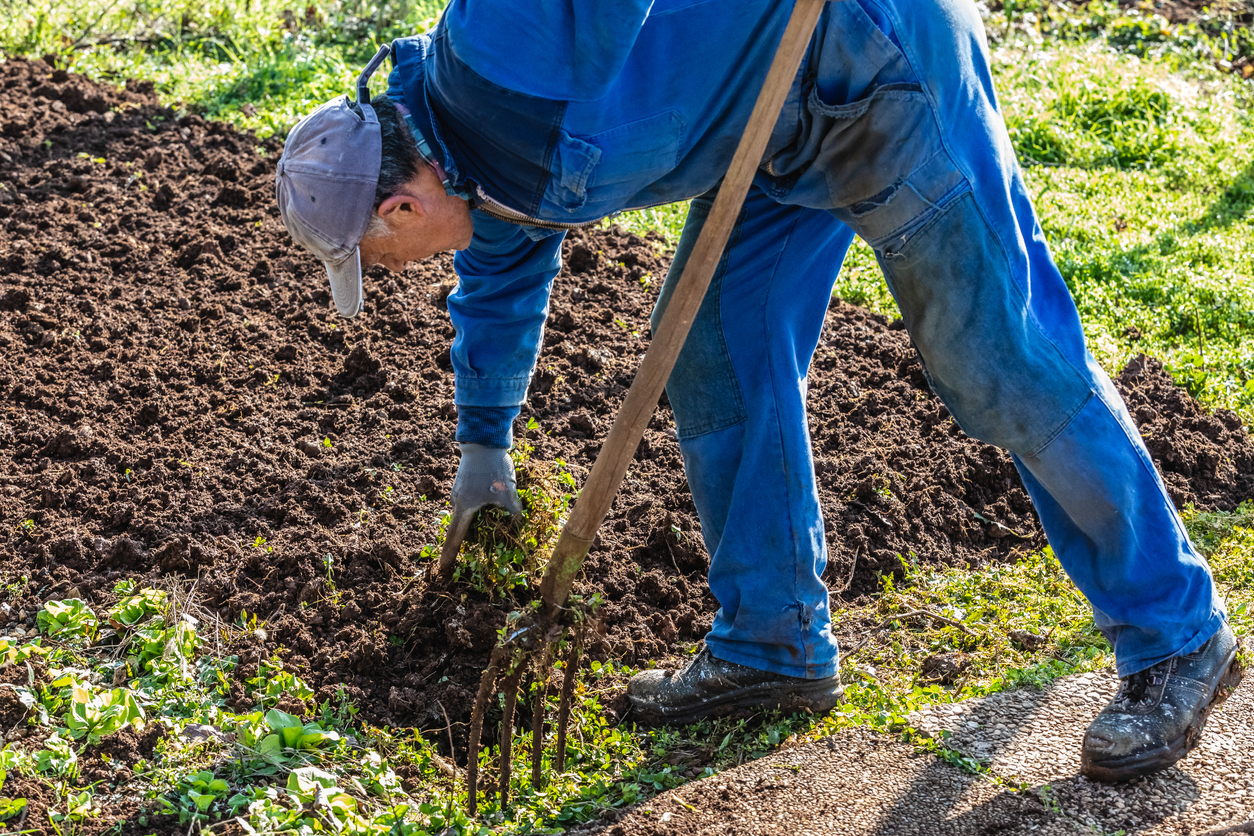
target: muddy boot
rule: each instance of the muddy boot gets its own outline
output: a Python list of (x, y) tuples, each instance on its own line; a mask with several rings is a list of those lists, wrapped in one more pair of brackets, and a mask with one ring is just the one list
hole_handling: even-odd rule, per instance
[(1124, 781), (1161, 770), (1177, 762), (1196, 746), (1210, 711), (1230, 694), (1242, 679), (1242, 662), (1239, 656), (1239, 647), (1229, 626), (1225, 624), (1207, 643), (1191, 654), (1171, 658), (1144, 671), (1122, 678), (1118, 694), (1087, 729), (1082, 748), (1081, 771), (1093, 779), (1110, 782)]
[(744, 716), (759, 710), (808, 711), (816, 713), (829, 710), (837, 704), (843, 691), (839, 675), (817, 680), (798, 678), (762, 671), (714, 658), (707, 647), (703, 649), (680, 670), (647, 670), (631, 678), (626, 691), (633, 718), (646, 725), (677, 724), (690, 723), (709, 716)]

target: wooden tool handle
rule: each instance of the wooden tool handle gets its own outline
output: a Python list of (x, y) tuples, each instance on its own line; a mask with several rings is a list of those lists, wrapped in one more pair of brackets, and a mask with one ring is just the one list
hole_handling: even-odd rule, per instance
[(697, 313), (732, 230), (826, 0), (797, 0), (743, 135), (710, 212), (639, 369), (566, 524), (543, 577), (540, 589), (546, 612), (552, 615), (564, 604), (594, 538), (612, 504)]

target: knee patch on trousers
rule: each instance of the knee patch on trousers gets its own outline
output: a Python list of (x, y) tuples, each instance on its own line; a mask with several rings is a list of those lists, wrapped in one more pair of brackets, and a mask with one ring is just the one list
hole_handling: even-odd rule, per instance
[[(747, 415), (726, 342), (720, 315), (720, 291), (729, 251), (733, 250), (741, 229), (743, 215), (735, 227), (667, 383), (666, 391), (674, 416), (678, 439), (685, 440), (730, 427), (746, 419)], [(693, 201), (690, 208), (688, 222), (650, 320), (651, 327), (656, 333), (676, 283), (688, 261), (692, 245), (712, 206), (712, 199), (701, 198)]]

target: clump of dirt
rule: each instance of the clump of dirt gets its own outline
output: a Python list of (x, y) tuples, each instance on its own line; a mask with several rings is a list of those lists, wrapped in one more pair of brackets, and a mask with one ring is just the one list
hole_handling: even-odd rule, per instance
[(142, 760), (149, 760), (153, 758), (156, 745), (166, 734), (166, 728), (159, 722), (147, 723), (143, 731), (138, 731), (131, 725), (102, 738), (98, 743), (86, 745), (80, 757), (79, 770), (86, 782), (100, 782), (117, 786), (127, 783), (133, 776), (132, 767)]
[[(421, 548), (436, 541), (457, 465), (446, 299), (456, 280), (446, 255), (397, 275), (370, 272), (365, 313), (350, 321), (334, 316), (322, 267), (290, 241), (273, 202), (273, 176), (279, 145), (159, 106), (149, 92), (101, 87), (37, 62), (0, 63), (0, 271), (0, 396), (9, 407), (0, 420), (0, 574), (30, 579), (9, 607), (28, 626), (41, 600), (75, 593), (102, 607), (123, 576), (148, 585), (196, 581), (196, 601), (227, 619), (257, 619), (264, 627), (238, 648), (241, 660), (232, 700), (248, 702), (247, 681), (274, 652), (324, 699), (350, 697), (368, 720), (436, 730), (465, 716), (497, 628), (515, 602), (461, 588), (438, 594), (416, 579), (426, 564)], [(1044, 544), (1010, 458), (964, 436), (928, 389), (901, 324), (834, 300), (809, 384), (814, 448), (828, 528), (830, 586), (851, 596), (875, 589), (878, 573), (898, 570), (902, 555), (927, 563), (974, 566)], [(648, 343), (648, 316), (668, 263), (664, 243), (608, 228), (568, 236), (536, 377), (515, 434), (543, 461), (563, 460), (582, 482)], [(665, 402), (649, 426), (629, 475), (587, 562), (580, 590), (605, 592), (604, 633), (589, 655), (640, 664), (701, 638), (717, 609), (703, 578), (709, 565)], [(1226, 415), (1207, 416), (1144, 362), (1122, 381), (1144, 420), (1177, 499), (1225, 509), (1248, 497), (1249, 439)]]
[(1209, 414), (1183, 389), (1175, 385), (1160, 361), (1140, 354), (1128, 363), (1115, 381), (1162, 476), (1168, 491), (1177, 508), (1191, 503), (1202, 510), (1233, 511), (1242, 502), (1254, 497), (1254, 449), (1240, 417), (1233, 411), (1221, 408)]
[(32, 694), (37, 694), (42, 686), (47, 685), (47, 671), (42, 661), (36, 657), (21, 663), (6, 663), (0, 667), (0, 731), (17, 729), (32, 713), (32, 707), (23, 702), (15, 687), (27, 688)]

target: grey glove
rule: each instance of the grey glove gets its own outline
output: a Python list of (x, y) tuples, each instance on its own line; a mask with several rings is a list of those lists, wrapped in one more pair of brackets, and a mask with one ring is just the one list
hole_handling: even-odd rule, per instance
[(486, 505), (499, 505), (511, 514), (517, 514), (523, 510), (517, 492), (515, 471), (507, 449), (494, 448), (472, 443), (462, 443), (459, 467), (452, 491), (453, 515), (455, 520), (459, 515), (471, 515)]
[(453, 507), (439, 566), (440, 576), (446, 578), (451, 574), (456, 557), (476, 512), (488, 505), (498, 505), (511, 514), (522, 513), (523, 507), (517, 492), (515, 472), (508, 450), (470, 443), (462, 443), (460, 462), (451, 497)]

